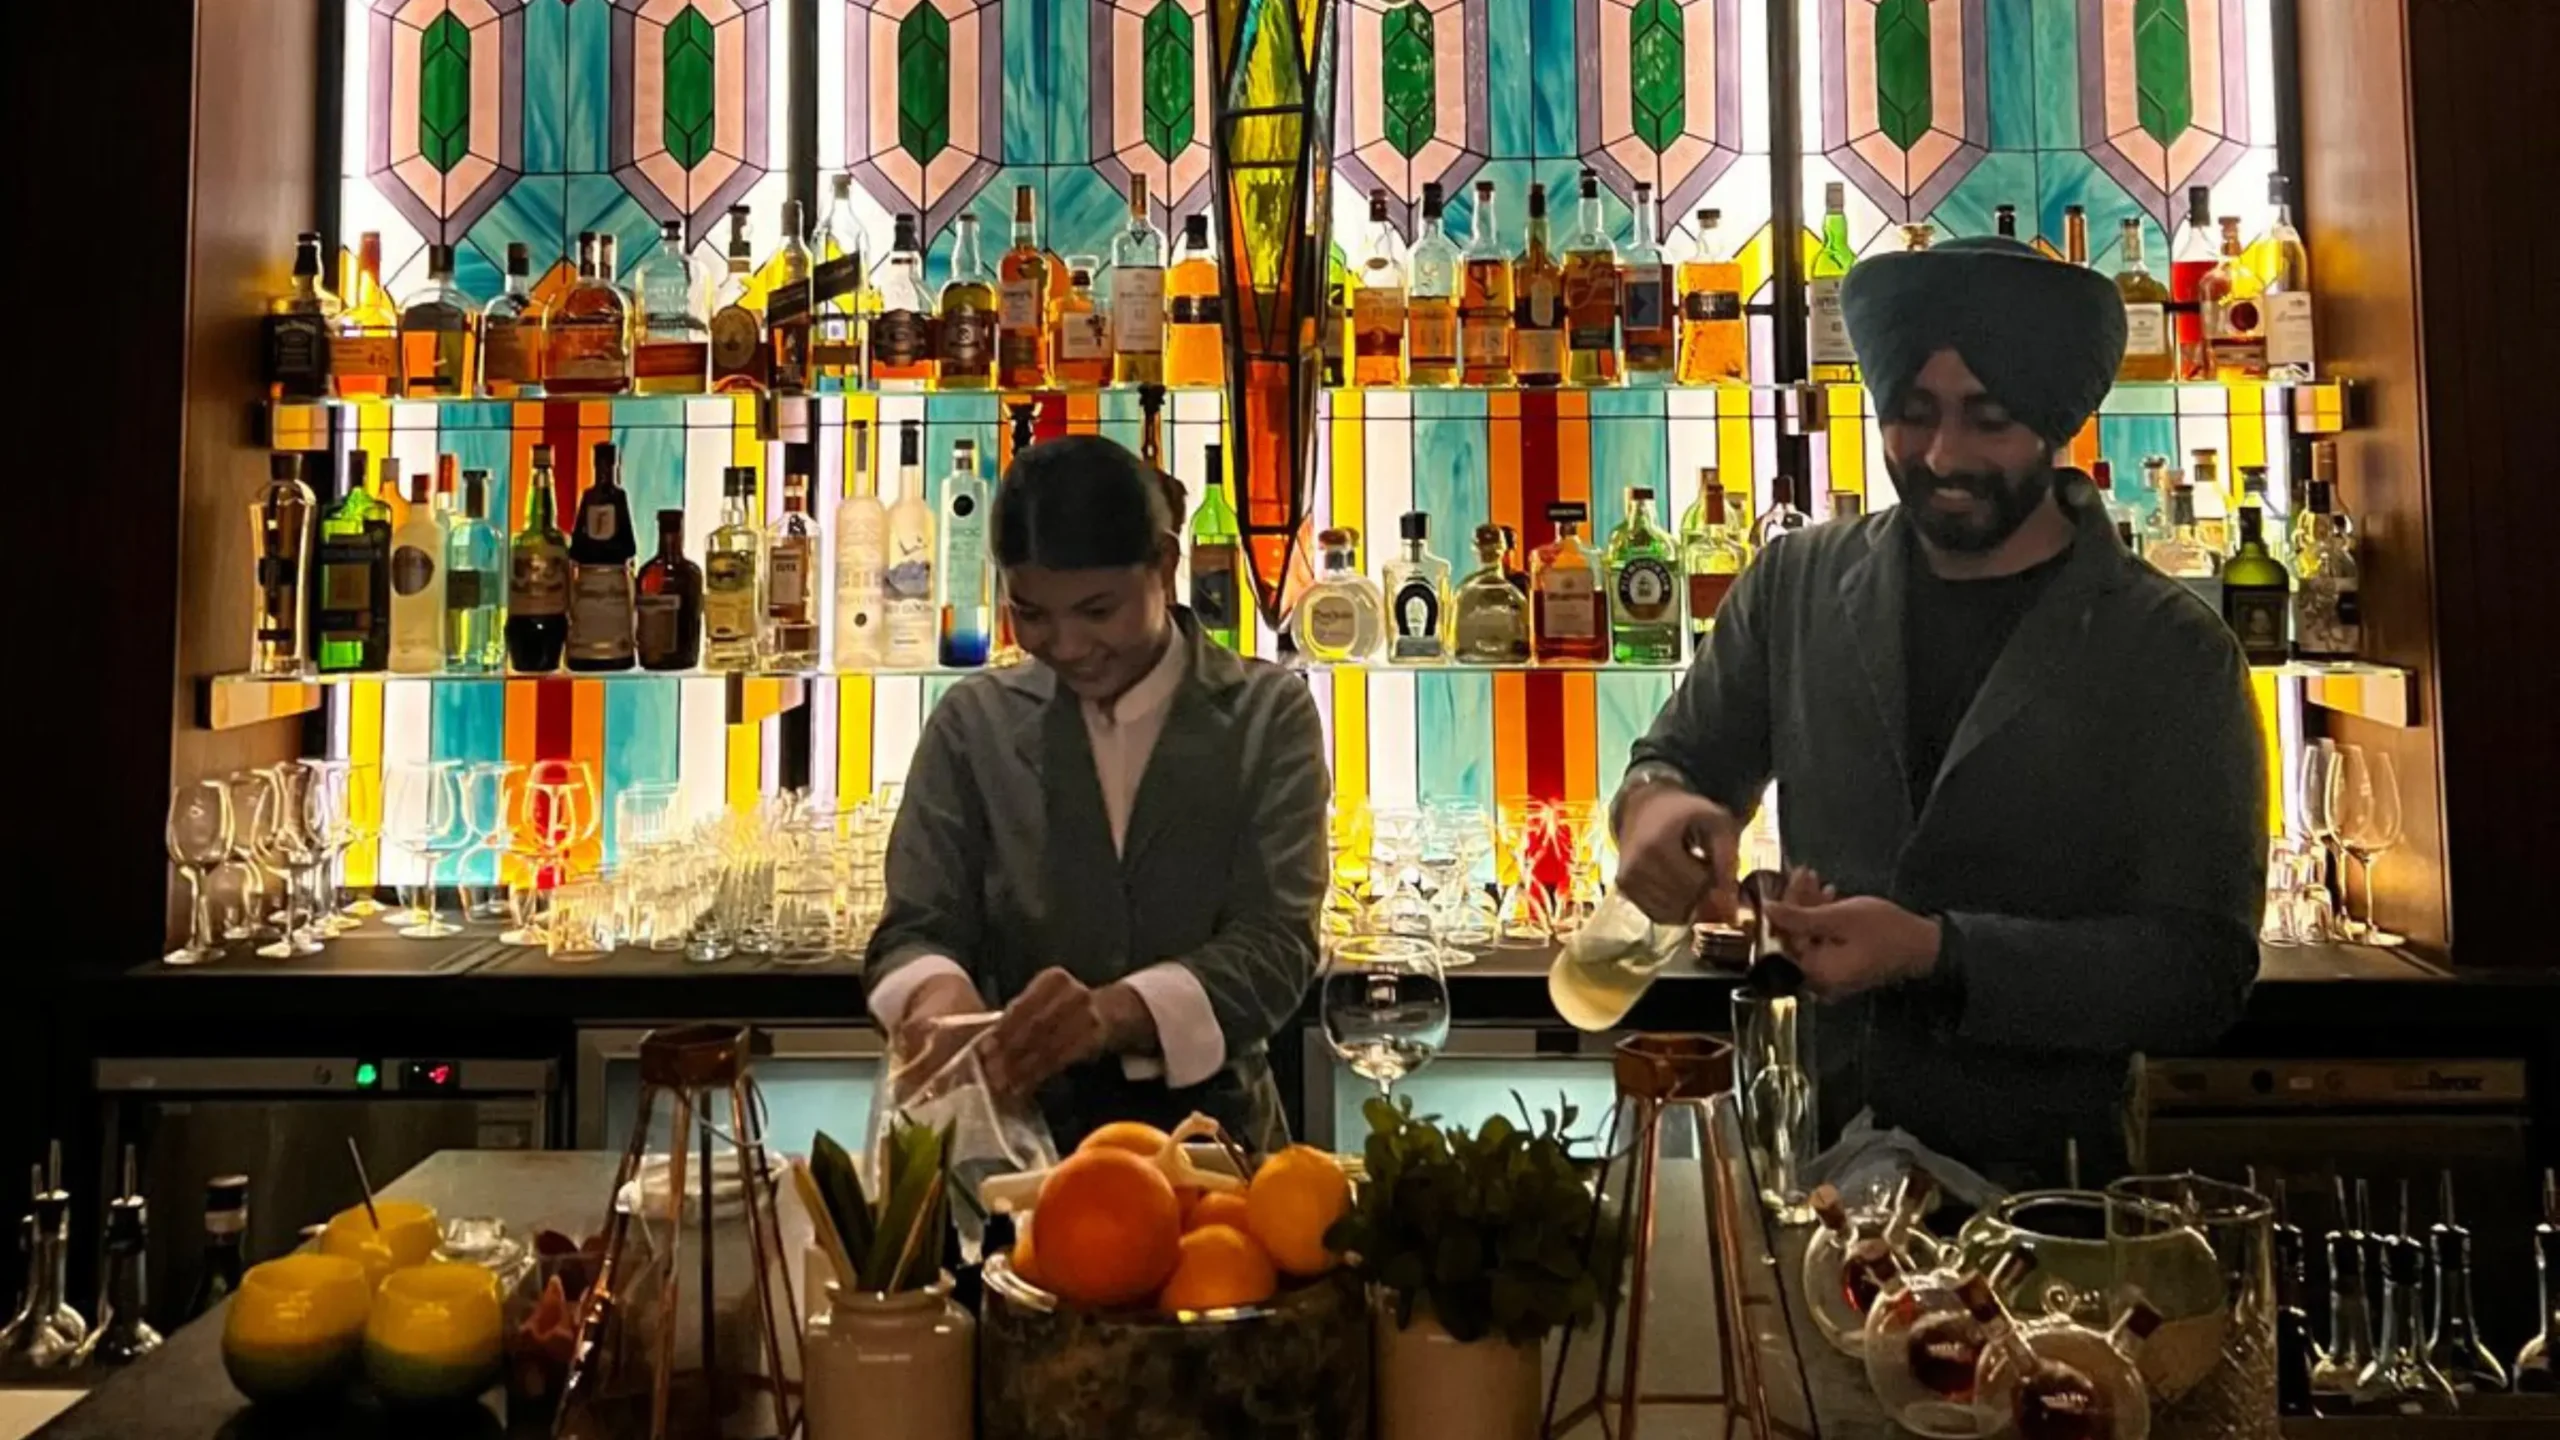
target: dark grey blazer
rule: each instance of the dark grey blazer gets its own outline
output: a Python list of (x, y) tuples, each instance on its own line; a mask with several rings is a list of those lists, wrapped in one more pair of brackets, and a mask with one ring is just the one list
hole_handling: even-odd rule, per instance
[(2261, 730), (2238, 645), (2217, 616), (2179, 584), (2126, 554), (2085, 480), (2068, 471), (2060, 489), (2077, 529), (2069, 559), (2019, 625), (1957, 730), (1921, 814), (1913, 815), (1904, 773), (1906, 664), (1903, 615), (1915, 545), (1898, 509), (1789, 536), (1760, 555), (1720, 610), (1710, 643), (1633, 755), (1630, 784), (1661, 764), (1692, 788), (1745, 815), (1773, 777), (1788, 860), (1813, 866), (1844, 894), (1875, 894), (1945, 920), (1946, 964), (1926, 981), (1823, 1007), (1818, 1035), (1826, 1114), (1836, 1122), (1860, 1103), (1958, 1159), (2011, 1176), (2059, 1174), (2066, 1136), (2077, 1137), (2092, 1177), (2124, 1162), (2120, 1111), (2131, 1053), (2206, 1047), (2238, 1019), (2255, 974), (2267, 835)]
[(972, 676), (954, 687), (929, 716), (888, 847), (886, 911), (867, 949), (866, 986), (921, 955), (945, 954), (969, 970), (987, 1000), (1001, 1006), (1052, 965), (1096, 986), (1165, 960), (1185, 965), (1200, 978), (1223, 1032), (1230, 1061), (1218, 1077), (1184, 1090), (1126, 1080), (1116, 1059), (1078, 1067), (1041, 1096), (1062, 1148), (1107, 1119), (1136, 1118), (1170, 1126), (1196, 1108), (1214, 1114), (1249, 1146), (1285, 1144), (1286, 1129), (1267, 1059), (1267, 1040), (1295, 1011), (1317, 968), (1319, 917), (1328, 878), (1325, 814), (1330, 790), (1319, 717), (1302, 677), (1236, 655), (1205, 639), (1186, 610), (1177, 609), (1178, 642), (1189, 647), (1189, 663), (1139, 787), (1120, 856), (1114, 848), (1078, 699), (1037, 662)]

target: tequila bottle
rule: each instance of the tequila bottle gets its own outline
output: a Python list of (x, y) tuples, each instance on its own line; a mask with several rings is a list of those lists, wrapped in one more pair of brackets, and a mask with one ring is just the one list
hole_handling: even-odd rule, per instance
[(1201, 497), (1190, 523), (1189, 602), (1201, 629), (1214, 641), (1234, 651), (1240, 647), (1243, 603), (1241, 539), (1236, 516), (1227, 497), (1222, 446), (1207, 445)]
[(559, 669), (568, 638), (569, 556), (566, 537), (556, 528), (553, 452), (549, 445), (535, 445), (532, 451), (525, 524), (510, 540), (505, 645), (510, 668), (521, 673), (547, 673)]
[(1679, 382), (1685, 385), (1738, 384), (1747, 379), (1746, 336), (1740, 265), (1723, 251), (1716, 233), (1721, 211), (1703, 208), (1696, 213), (1692, 249), (1679, 268), (1680, 339)]
[(723, 277), (715, 295), (709, 326), (712, 390), (721, 393), (761, 393), (766, 389), (770, 365), (760, 308), (752, 280), (752, 255), (747, 235), (748, 207), (739, 204), (728, 211), (730, 226)]
[(1476, 527), (1473, 537), (1477, 566), (1459, 584), (1453, 603), (1456, 659), (1464, 664), (1519, 664), (1530, 660), (1529, 600), (1507, 567), (1508, 535), (1500, 528), (1489, 524)]
[(2170, 241), (2170, 287), (2172, 308), (2175, 313), (2179, 378), (2190, 380), (2211, 379), (2213, 366), (2207, 349), (2201, 300), (2202, 280), (2218, 263), (2219, 247), (2215, 237), (2209, 188), (2198, 185), (2189, 187), (2187, 212)]
[(1323, 530), (1317, 538), (1322, 561), (1319, 576), (1301, 599), (1291, 622), (1297, 651), (1311, 662), (1330, 664), (1357, 663), (1374, 659), (1384, 638), (1383, 603), (1377, 586), (1359, 571), (1357, 531), (1345, 527)]
[(950, 391), (987, 390), (993, 385), (997, 328), (997, 294), (993, 273), (985, 262), (980, 244), (978, 216), (966, 211), (956, 218), (949, 278), (940, 292), (937, 344), (939, 389)]
[(1405, 259), (1401, 240), (1389, 215), (1387, 195), (1383, 189), (1372, 189), (1369, 198), (1369, 226), (1362, 256), (1354, 274), (1352, 308), (1354, 385), (1395, 387), (1403, 382), (1406, 308)]
[(2243, 507), (2239, 517), (2240, 540), (2235, 552), (2221, 570), (2222, 616), (2238, 638), (2248, 662), (2253, 665), (2282, 665), (2288, 657), (2287, 627), (2290, 578), (2282, 563), (2270, 554), (2263, 535), (2264, 513), (2256, 507)]
[(999, 262), (997, 355), (998, 385), (1008, 391), (1038, 390), (1048, 387), (1050, 356), (1049, 325), (1053, 302), (1063, 287), (1062, 266), (1039, 242), (1035, 190), (1028, 184), (1016, 187), (1010, 246)]
[(1458, 291), (1461, 262), (1458, 247), (1445, 230), (1443, 188), (1435, 182), (1425, 184), (1417, 238), (1409, 256), (1406, 290), (1406, 364), (1408, 380), (1415, 386), (1450, 386), (1459, 379)]
[(815, 305), (813, 275), (816, 263), (803, 236), (804, 216), (798, 200), (782, 200), (780, 212), (782, 235), (775, 253), (762, 268), (769, 280), (765, 303), (766, 347), (765, 380), (774, 394), (803, 394), (815, 389), (818, 378), (814, 348)]
[(1679, 558), (1674, 542), (1655, 520), (1655, 492), (1647, 486), (1628, 490), (1625, 516), (1609, 537), (1603, 556), (1613, 659), (1624, 664), (1658, 664), (1677, 660), (1681, 653), (1681, 594), (1677, 578)]
[(1123, 385), (1164, 384), (1166, 240), (1149, 215), (1148, 181), (1142, 173), (1130, 178), (1128, 222), (1111, 244), (1110, 310), (1113, 328), (1114, 380)]
[(392, 527), (389, 511), (362, 483), (368, 456), (361, 450), (351, 452), (341, 499), (317, 522), (311, 628), (319, 672), (356, 673), (382, 670), (387, 665), (389, 642), (389, 561)]
[(298, 235), (291, 287), (270, 301), (262, 325), (265, 376), (270, 399), (315, 399), (328, 394), (330, 340), (342, 310), (338, 297), (321, 281), (321, 236), (308, 230)]
[(628, 496), (618, 479), (618, 448), (609, 441), (593, 447), (590, 484), (580, 499), (567, 542), (570, 561), (567, 664), (571, 671), (610, 671), (631, 669), (635, 661), (633, 563), (637, 549)]
[(1449, 563), (1430, 551), (1428, 540), (1429, 515), (1419, 512), (1407, 512), (1399, 518), (1400, 554), (1384, 567), (1382, 579), (1391, 619), (1387, 659), (1400, 664), (1441, 664), (1449, 658)]
[(887, 664), (903, 669), (932, 666), (937, 649), (933, 573), (935, 555), (933, 511), (927, 498), (922, 456), (923, 426), (911, 421), (900, 424), (899, 495), (887, 513), (887, 554), (883, 577)]
[(1761, 550), (1806, 527), (1811, 521), (1797, 503), (1794, 477), (1782, 472), (1774, 478), (1771, 505), (1758, 519), (1754, 528), (1754, 549)]
[(2339, 661), (2355, 659), (2361, 652), (2360, 569), (2352, 527), (2334, 512), (2335, 442), (2323, 440), (2313, 444), (2313, 478), (2308, 482), (2302, 512), (2296, 516), (2293, 552), (2298, 584), (2294, 592), (2295, 651), (2304, 660)]
[(1626, 380), (1633, 385), (1662, 385), (1672, 378), (1678, 351), (1672, 277), (1660, 248), (1662, 218), (1651, 184), (1635, 183), (1631, 241), (1622, 259), (1619, 286)]
[(934, 303), (925, 286), (925, 262), (921, 253), (917, 217), (902, 212), (895, 220), (892, 248), (881, 264), (876, 278), (878, 311), (869, 328), (870, 383), (882, 390), (921, 390), (932, 384), (934, 373), (932, 330)]
[(801, 453), (789, 453), (781, 513), (767, 528), (765, 536), (761, 643), (758, 656), (761, 667), (774, 671), (803, 671), (816, 668), (820, 640), (814, 602), (820, 541), (818, 522), (808, 505), (808, 459)]
[(2202, 309), (2206, 351), (2213, 378), (2227, 383), (2265, 378), (2268, 366), (2262, 282), (2244, 261), (2238, 218), (2225, 216), (2220, 221), (2222, 244), (2220, 261), (2199, 281), (2198, 302)]
[(1594, 556), (1576, 533), (1587, 517), (1586, 507), (1578, 502), (1561, 502), (1548, 506), (1547, 517), (1555, 527), (1555, 539), (1532, 552), (1530, 572), (1533, 659), (1538, 663), (1597, 664), (1608, 657), (1607, 615), (1599, 592), (1600, 572)]
[(544, 365), (542, 314), (529, 289), (529, 248), (522, 242), (508, 243), (504, 289), (485, 306), (479, 319), (481, 328), (479, 394), (489, 398), (513, 398), (540, 394)]
[(1845, 184), (1836, 181), (1826, 183), (1821, 244), (1808, 268), (1811, 379), (1818, 384), (1857, 384), (1859, 377), (1855, 354), (1850, 342), (1840, 299), (1840, 284), (1857, 259), (1845, 212)]
[[(865, 373), (865, 319), (887, 306), (886, 298), (866, 294), (873, 259), (853, 212), (850, 173), (831, 176), (831, 200), (813, 244), (809, 274), (811, 303), (811, 362), (819, 388), (831, 391), (861, 387)], [(921, 265), (914, 276), (921, 292)], [(905, 363), (911, 368), (917, 360), (910, 356)], [(876, 377), (877, 356), (870, 361)]]
[(724, 469), (721, 523), (706, 540), (703, 609), (705, 637), (702, 660), (705, 668), (723, 671), (748, 671), (756, 666), (761, 615), (759, 577), (762, 546), (760, 532), (753, 519), (757, 475), (752, 467), (735, 466)]
[(447, 579), (443, 564), (446, 545), (445, 526), (433, 503), (427, 476), (414, 476), (407, 517), (391, 536), (391, 630), (389, 668), (396, 673), (423, 674), (436, 672), (443, 663)]
[(1187, 218), (1166, 277), (1167, 332), (1165, 343), (1165, 382), (1172, 387), (1212, 387), (1224, 382), (1223, 307), (1217, 262), (1210, 238), (1208, 214), (1197, 211)]
[(1475, 184), (1470, 240), (1462, 262), (1462, 288), (1459, 306), (1461, 378), (1465, 385), (1492, 387), (1510, 385), (1514, 376), (1512, 356), (1515, 293), (1510, 258), (1501, 242), (1494, 182), (1484, 181)]
[(2220, 557), (2198, 539), (2193, 487), (2173, 469), (2170, 473), (2169, 537), (2146, 548), (2146, 558), (2163, 573), (2174, 578), (2198, 580), (2210, 579), (2219, 573)]
[(980, 667), (988, 662), (992, 638), (993, 585), (989, 551), (987, 486), (979, 471), (976, 444), (963, 438), (953, 445), (953, 471), (945, 478), (940, 499), (939, 551), (935, 568), (936, 597), (939, 616), (939, 660), (944, 667)]
[(2274, 222), (2261, 243), (2264, 253), (2259, 269), (2262, 277), (2267, 371), (2271, 378), (2300, 381), (2311, 379), (2316, 367), (2313, 291), (2306, 246), (2291, 217), (2286, 176), (2269, 175), (2269, 199), (2275, 210)]
[(1712, 631), (1718, 610), (1748, 562), (1747, 553), (1737, 537), (1726, 494), (1713, 467), (1701, 468), (1699, 494), (1681, 520), (1681, 561), (1687, 595), (1688, 626), (1693, 649), (1703, 647)]
[(451, 672), (481, 674), (497, 672), (505, 666), (504, 603), (509, 580), (507, 546), (498, 529), (489, 522), (489, 474), (483, 469), (464, 471), (460, 504), (446, 534), (445, 567), (444, 667)]
[(881, 666), (887, 658), (883, 584), (887, 539), (887, 513), (878, 496), (871, 455), (871, 429), (868, 421), (850, 421), (850, 456), (846, 472), (846, 490), (837, 510), (834, 549), (834, 665), (839, 670), (861, 670)]
[(473, 306), (453, 282), (455, 258), (452, 246), (439, 244), (428, 248), (428, 281), (405, 301), (400, 322), (403, 394), (415, 398), (448, 398), (469, 396), (475, 371), (477, 318)]
[(603, 271), (600, 240), (595, 232), (582, 232), (579, 239), (577, 280), (554, 300), (545, 312), (546, 393), (554, 395), (605, 395), (621, 393), (630, 388), (630, 310), (621, 291)]
[(302, 677), (309, 665), (306, 598), (310, 577), (313, 519), (317, 504), (313, 490), (301, 477), (307, 471), (317, 472), (317, 458), (280, 451), (270, 455), (270, 478), (252, 509), (252, 528), (257, 557), (255, 583), (257, 593), (250, 670), (253, 675), (286, 678)]
[(700, 394), (709, 386), (710, 328), (702, 304), (696, 272), (685, 252), (684, 222), (669, 219), (661, 224), (659, 246), (640, 265), (634, 284), (639, 298), (641, 337), (633, 354), (634, 391), (645, 394)]
[(1514, 381), (1525, 387), (1552, 388), (1562, 383), (1566, 361), (1567, 338), (1563, 271), (1551, 246), (1545, 186), (1533, 183), (1529, 192), (1526, 244), (1512, 267), (1511, 286), (1515, 298), (1512, 367)]
[(354, 274), (342, 285), (343, 305), (327, 348), (331, 392), (342, 397), (376, 397), (390, 394), (399, 380), (401, 355), (397, 314), (381, 279), (381, 237), (376, 231), (360, 234)]
[(1564, 246), (1563, 290), (1567, 332), (1568, 380), (1576, 386), (1616, 385), (1619, 377), (1619, 260), (1608, 231), (1596, 173), (1587, 168), (1580, 172), (1576, 227)]
[(654, 671), (685, 671), (697, 667), (701, 657), (703, 581), (701, 570), (684, 555), (684, 511), (666, 508), (657, 513), (658, 551), (637, 575), (635, 607), (635, 649), (641, 667)]
[(1109, 384), (1112, 368), (1112, 339), (1108, 315), (1093, 292), (1094, 260), (1080, 256), (1069, 259), (1069, 287), (1055, 306), (1051, 330), (1053, 339), (1052, 382), (1061, 389), (1095, 389)]
[(2130, 216), (2120, 224), (2119, 269), (2115, 277), (2126, 320), (2127, 340), (2117, 377), (2121, 382), (2163, 382), (2175, 379), (2177, 359), (2169, 314), (2170, 291), (2145, 265), (2142, 220)]

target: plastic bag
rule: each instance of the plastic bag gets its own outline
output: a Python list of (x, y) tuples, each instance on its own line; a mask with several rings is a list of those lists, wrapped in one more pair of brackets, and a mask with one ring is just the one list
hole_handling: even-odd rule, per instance
[(925, 1027), (927, 1039), (908, 1045), (903, 1034), (893, 1036), (884, 1082), (876, 1088), (865, 1151), (868, 1184), (876, 1184), (889, 1117), (950, 1130), (951, 1139), (946, 1153), (954, 1186), (953, 1220), (960, 1236), (964, 1264), (979, 1261), (988, 1210), (978, 1191), (990, 1177), (1053, 1167), (1060, 1157), (1043, 1113), (1031, 1099), (999, 1099), (986, 1082), (978, 1051), (1000, 1018), (1000, 1011), (938, 1018)]

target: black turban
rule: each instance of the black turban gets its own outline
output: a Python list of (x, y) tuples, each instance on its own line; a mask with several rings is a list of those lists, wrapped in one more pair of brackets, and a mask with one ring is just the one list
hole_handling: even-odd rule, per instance
[(1952, 348), (2008, 413), (2058, 448), (2079, 431), (2113, 384), (2127, 340), (2122, 302), (2113, 282), (2093, 270), (2050, 258), (2018, 241), (1972, 236), (1926, 250), (1883, 253), (1856, 264), (1843, 282), (1841, 297), (1846, 328), (1879, 413), (1891, 416), (1931, 355)]

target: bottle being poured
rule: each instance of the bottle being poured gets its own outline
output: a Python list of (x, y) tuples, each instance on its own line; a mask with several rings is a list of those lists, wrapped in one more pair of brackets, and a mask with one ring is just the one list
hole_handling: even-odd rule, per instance
[[(1658, 923), (1614, 885), (1562, 948), (1550, 970), (1550, 998), (1561, 1017), (1584, 1031), (1604, 1031), (1620, 1023), (1667, 965), (1699, 954), (1700, 923), (1694, 918), (1703, 912), (1718, 883), (1715, 863), (1705, 848), (1692, 843), (1687, 851), (1707, 872), (1681, 919)], [(1785, 940), (1759, 919), (1764, 902), (1811, 904), (1837, 898), (1801, 867), (1784, 877), (1774, 871), (1755, 871), (1740, 882), (1738, 909), (1727, 933), (1738, 932), (1746, 943), (1748, 962), (1743, 984), (1765, 996), (1793, 996), (1803, 985), (1803, 971), (1788, 954)]]

